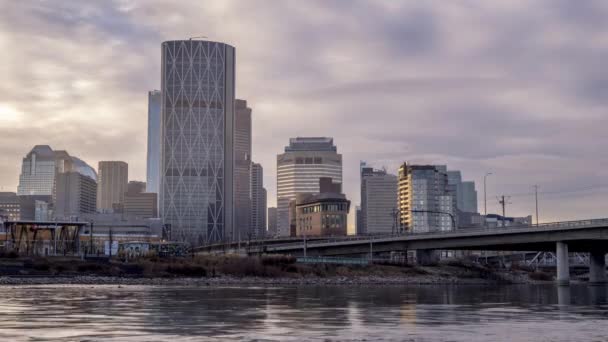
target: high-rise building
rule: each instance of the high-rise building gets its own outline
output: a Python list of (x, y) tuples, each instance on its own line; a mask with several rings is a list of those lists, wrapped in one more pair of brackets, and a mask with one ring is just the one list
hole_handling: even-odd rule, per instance
[[(55, 217), (60, 220), (71, 219), (75, 219), (84, 214), (96, 213), (97, 195), (97, 184), (96, 179), (77, 171), (66, 172), (58, 173), (57, 178), (55, 209)], [(44, 209), (39, 209), (39, 211), (44, 211)]]
[(358, 228), (357, 234), (368, 234), (399, 233), (399, 227), (395, 218), (397, 195), (397, 176), (389, 174), (384, 170), (377, 170), (371, 167), (364, 166), (360, 169), (361, 175), (361, 223), (362, 227)]
[(161, 109), (162, 99), (161, 92), (158, 90), (148, 91), (148, 125), (147, 148), (147, 173), (146, 180), (147, 192), (155, 193), (159, 192), (160, 177), (161, 139)]
[(249, 237), (254, 227), (250, 227), (251, 222), (252, 202), (251, 186), (252, 166), (251, 156), (252, 152), (252, 123), (251, 116), (252, 110), (247, 106), (247, 102), (244, 100), (235, 99), (234, 138), (234, 186), (235, 192), (234, 203), (235, 217), (234, 232), (231, 233), (234, 241), (243, 240)]
[(53, 217), (54, 205), (57, 195), (56, 191), (57, 181), (57, 176), (62, 173), (69, 172), (77, 172), (94, 180), (97, 180), (97, 175), (91, 167), (83, 161), (75, 157), (70, 156), (65, 150), (52, 150), (50, 146), (46, 145), (36, 145), (23, 159), (17, 195), (19, 196), (20, 210), (20, 219), (24, 220), (49, 219)]
[(356, 206), (355, 211), (355, 234), (357, 235), (361, 235), (365, 234), (364, 226), (362, 218), (362, 211), (360, 206)]
[(8, 220), (15, 221), (20, 219), (20, 207), (19, 198), (15, 192), (0, 192), (0, 216), (5, 216)]
[(52, 150), (50, 146), (46, 145), (36, 145), (27, 155), (22, 162), (22, 166), (17, 193), (18, 196), (31, 196), (35, 195), (52, 197), (55, 183), (57, 152)]
[(260, 239), (265, 236), (266, 226), (266, 221), (267, 195), (266, 190), (263, 186), (263, 169), (261, 165), (256, 163), (251, 163), (251, 210), (250, 235), (251, 239)]
[(124, 201), (122, 208), (123, 216), (129, 219), (141, 219), (158, 218), (158, 209), (157, 205), (158, 201), (157, 194), (150, 192), (145, 192), (146, 188), (146, 183), (137, 181), (130, 181), (128, 184), (128, 189), (124, 196)]
[(472, 181), (464, 181), (459, 184), (457, 191), (457, 208), (463, 212), (474, 213), (478, 213), (477, 192), (475, 188), (475, 183)]
[(277, 228), (277, 208), (275, 207), (269, 207), (267, 211), (268, 215), (267, 216), (267, 234), (266, 232), (267, 237), (272, 237), (276, 236)]
[(474, 182), (470, 181), (463, 182), (460, 171), (451, 170), (447, 171), (448, 181), (448, 188), (452, 196), (453, 194), (453, 205), (455, 216), (456, 226), (469, 226), (473, 224), (471, 214), (477, 213), (477, 194)]
[(162, 44), (161, 81), (162, 104), (161, 115), (161, 133), (162, 139), (160, 212), (165, 224), (170, 225), (173, 239), (197, 244), (224, 241), (227, 232), (232, 232), (234, 216), (234, 113), (235, 91), (235, 48), (226, 44), (203, 40), (192, 39), (186, 40), (167, 41)]
[(128, 180), (128, 163), (121, 161), (100, 161), (98, 167), (98, 184), (97, 207), (100, 211), (111, 211), (118, 206), (122, 205), (124, 200), (124, 194), (127, 190)]
[(338, 183), (342, 183), (342, 155), (337, 153), (337, 149), (333, 142), (333, 138), (325, 137), (299, 137), (290, 139), (290, 145), (285, 147), (284, 153), (277, 156), (277, 236), (290, 236), (289, 207), (290, 201), (295, 200), (297, 193), (319, 193), (319, 177), (329, 177)]
[(405, 163), (399, 167), (398, 188), (399, 221), (402, 229), (412, 232), (427, 232), (437, 230), (448, 231), (454, 228), (455, 222), (455, 213), (453, 195), (449, 188), (447, 170), (444, 165), (409, 165)]

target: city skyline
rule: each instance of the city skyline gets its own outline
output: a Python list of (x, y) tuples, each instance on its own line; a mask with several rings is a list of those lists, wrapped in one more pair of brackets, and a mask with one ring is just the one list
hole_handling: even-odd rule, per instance
[[(600, 129), (607, 123), (602, 71), (599, 67), (608, 45), (596, 34), (608, 9), (595, 3), (573, 8), (565, 4), (547, 9), (543, 17), (529, 3), (510, 1), (492, 7), (481, 4), (471, 7), (431, 2), (427, 4), (355, 3), (348, 7), (352, 14), (368, 13), (361, 20), (370, 25), (355, 25), (347, 18), (341, 18), (341, 3), (314, 2), (258, 8), (255, 3), (210, 2), (204, 7), (184, 3), (178, 6), (152, 3), (90, 3), (74, 9), (73, 4), (57, 2), (55, 7), (20, 3), (3, 4), (1, 45), (7, 45), (5, 99), (0, 105), (0, 132), (4, 136), (0, 159), (0, 186), (3, 191), (16, 191), (21, 157), (35, 144), (46, 144), (72, 152), (94, 166), (101, 160), (125, 160), (131, 167), (132, 179), (145, 180), (146, 151), (147, 91), (160, 88), (159, 46), (163, 40), (187, 38), (201, 33), (235, 46), (238, 52), (236, 97), (247, 99), (256, 112), (253, 127), (254, 155), (264, 168), (270, 206), (274, 206), (276, 166), (274, 160), (288, 138), (299, 136), (332, 136), (344, 157), (344, 181), (346, 197), (359, 204), (358, 160), (365, 160), (394, 174), (402, 161), (418, 164), (444, 164), (461, 171), (477, 184), (479, 204), (483, 204), (482, 181), (486, 171), (494, 174), (488, 177), (488, 212), (500, 212), (496, 194), (526, 194), (512, 197), (506, 215), (523, 216), (534, 213), (533, 184), (540, 184), (540, 219), (545, 221), (603, 216), (601, 202), (607, 195), (606, 188), (589, 189), (606, 183), (608, 157), (601, 148), (607, 139)], [(235, 6), (251, 11), (250, 19), (239, 16)], [(85, 57), (74, 57), (81, 47), (89, 48)], [(275, 44), (287, 46), (278, 53), (267, 47)], [(25, 55), (32, 68), (18, 68)], [(477, 20), (465, 20), (464, 10)], [(159, 22), (160, 15), (172, 20)], [(559, 32), (560, 40), (548, 32)], [(250, 41), (249, 37), (267, 37)]]

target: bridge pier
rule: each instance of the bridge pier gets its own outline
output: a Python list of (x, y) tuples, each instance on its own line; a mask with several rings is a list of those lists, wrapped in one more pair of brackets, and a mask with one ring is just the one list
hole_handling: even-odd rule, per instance
[(428, 266), (437, 264), (439, 261), (439, 255), (437, 251), (433, 250), (425, 250), (420, 249), (416, 250), (416, 260), (418, 265), (424, 266)]
[(590, 253), (589, 266), (589, 280), (590, 284), (603, 284), (607, 282), (606, 274), (606, 270), (605, 253), (602, 251), (593, 251)]
[(568, 245), (563, 242), (557, 242), (556, 245), (557, 270), (557, 285), (568, 286), (570, 282), (569, 263)]

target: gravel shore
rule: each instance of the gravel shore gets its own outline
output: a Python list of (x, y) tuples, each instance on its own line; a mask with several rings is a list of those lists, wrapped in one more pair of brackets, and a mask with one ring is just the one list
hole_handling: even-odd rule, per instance
[(142, 285), (165, 286), (192, 286), (197, 287), (212, 286), (295, 286), (304, 285), (308, 286), (327, 285), (353, 285), (380, 286), (384, 285), (447, 284), (495, 284), (498, 282), (484, 279), (464, 279), (429, 276), (421, 277), (384, 277), (370, 276), (348, 277), (323, 277), (289, 278), (235, 277), (224, 276), (220, 277), (186, 278), (187, 277), (171, 278), (118, 277), (90, 276), (58, 277), (33, 277), (5, 276), (0, 278), (0, 285), (63, 285), (67, 284), (98, 285)]

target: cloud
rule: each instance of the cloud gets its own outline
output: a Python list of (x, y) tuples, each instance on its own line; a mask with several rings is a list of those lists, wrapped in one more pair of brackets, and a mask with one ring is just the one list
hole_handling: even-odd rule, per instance
[[(602, 130), (608, 123), (607, 106), (608, 74), (604, 71), (608, 45), (604, 32), (608, 7), (604, 1), (575, 2), (567, 1), (424, 1), (203, 1), (75, 1), (4, 2), (0, 11), (0, 47), (2, 51), (0, 94), (0, 187), (15, 188), (21, 159), (34, 144), (47, 143), (78, 156), (94, 165), (102, 159), (129, 161), (132, 178), (145, 179), (147, 90), (160, 88), (160, 42), (202, 35), (232, 44), (237, 48), (237, 97), (245, 98), (253, 109), (254, 160), (263, 164), (270, 205), (275, 201), (276, 156), (293, 136), (333, 136), (344, 159), (345, 189), (349, 198), (358, 204), (358, 162), (363, 159), (379, 167), (384, 165), (394, 172), (404, 160), (444, 164), (463, 171), (464, 178), (477, 181), (479, 193), (483, 173), (493, 171), (488, 190), (493, 194), (529, 191), (533, 183), (548, 191), (601, 184), (608, 174), (608, 137)], [(542, 211), (544, 220), (603, 216), (598, 193), (575, 193), (570, 197), (546, 196)], [(529, 197), (513, 197), (510, 214), (527, 215), (533, 211)]]

